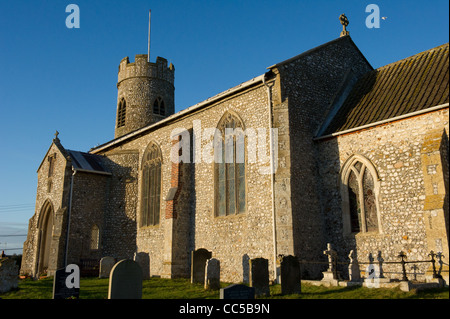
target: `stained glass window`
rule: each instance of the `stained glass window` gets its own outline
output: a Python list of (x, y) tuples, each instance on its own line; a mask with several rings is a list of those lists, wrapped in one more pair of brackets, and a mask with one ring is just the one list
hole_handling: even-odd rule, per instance
[(352, 232), (359, 232), (361, 229), (361, 209), (359, 199), (359, 187), (357, 178), (353, 170), (350, 174), (348, 181), (348, 185), (349, 189), (348, 188), (349, 200), (350, 212), (351, 228)]
[(146, 226), (157, 225), (159, 224), (160, 208), (161, 177), (161, 155), (158, 145), (151, 143), (144, 155), (143, 163), (142, 182), (141, 218), (140, 227)]
[(364, 170), (363, 181), (363, 192), (364, 202), (365, 216), (367, 231), (378, 231), (378, 219), (375, 201), (374, 184), (373, 178), (368, 169), (367, 168)]
[(348, 197), (351, 232), (375, 232), (379, 231), (375, 186), (374, 178), (369, 168), (363, 163), (359, 161), (355, 161), (349, 168), (350, 172), (346, 181)]
[(215, 156), (215, 168), (216, 190), (215, 203), (216, 201), (216, 216), (223, 216), (241, 213), (245, 212), (246, 208), (245, 173), (245, 152), (244, 148), (245, 142), (242, 123), (239, 119), (232, 115), (227, 113), (220, 122), (218, 128), (221, 133), (220, 148), (217, 149), (222, 152), (221, 156)]

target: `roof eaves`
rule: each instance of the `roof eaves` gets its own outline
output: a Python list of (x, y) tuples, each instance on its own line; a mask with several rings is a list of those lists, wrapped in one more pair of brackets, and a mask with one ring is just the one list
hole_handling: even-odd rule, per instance
[(129, 133), (125, 135), (93, 148), (88, 152), (91, 154), (95, 154), (103, 150), (111, 147), (124, 141), (157, 127), (168, 123), (192, 112), (199, 110), (204, 107), (218, 100), (222, 99), (251, 86), (261, 82), (267, 73), (265, 73), (240, 84), (205, 100), (187, 108), (172, 115), (155, 123)]

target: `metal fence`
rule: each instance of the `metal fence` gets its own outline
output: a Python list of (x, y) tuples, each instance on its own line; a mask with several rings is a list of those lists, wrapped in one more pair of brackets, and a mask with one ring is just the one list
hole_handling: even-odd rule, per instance
[[(434, 253), (432, 250), (428, 255), (429, 259), (425, 260), (407, 260), (407, 256), (402, 250), (396, 257), (399, 261), (384, 261), (384, 259), (380, 258), (376, 261), (373, 259), (361, 262), (360, 261), (354, 262), (360, 265), (367, 265), (367, 268), (375, 269), (370, 265), (376, 266), (378, 269), (377, 278), (385, 278), (384, 274), (389, 273), (393, 273), (401, 275), (401, 281), (409, 281), (408, 274), (407, 268), (407, 264), (415, 264), (411, 269), (413, 270), (414, 280), (416, 280), (417, 271), (419, 268), (417, 264), (429, 263), (432, 267), (432, 278), (443, 278), (442, 274), (450, 272), (448, 269), (444, 269), (444, 265), (449, 266), (448, 263), (443, 262), (443, 257), (446, 257), (441, 253)], [(319, 264), (331, 266), (332, 269), (338, 269), (338, 266), (350, 266), (353, 262), (339, 262), (337, 258), (332, 261), (333, 265), (330, 265), (330, 262), (318, 261), (299, 260), (301, 265)], [(383, 265), (399, 265), (401, 270), (397, 272), (385, 272)]]

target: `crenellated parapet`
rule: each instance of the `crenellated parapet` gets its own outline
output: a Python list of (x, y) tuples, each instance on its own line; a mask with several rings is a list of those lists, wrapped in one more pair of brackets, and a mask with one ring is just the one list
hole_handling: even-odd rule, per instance
[(135, 56), (135, 61), (130, 63), (128, 56), (122, 59), (119, 65), (117, 88), (118, 90), (117, 111), (115, 130), (115, 136), (116, 138), (143, 127), (154, 123), (167, 117), (174, 114), (174, 79), (175, 67), (164, 58), (158, 56), (155, 62), (147, 62), (147, 54), (140, 54)]
[(174, 78), (175, 68), (173, 64), (168, 65), (167, 59), (161, 57), (157, 57), (156, 62), (147, 62), (147, 54), (139, 54), (135, 56), (135, 62), (130, 63), (128, 56), (122, 59), (119, 65), (118, 78), (118, 87), (123, 80), (138, 77), (145, 77), (157, 79), (166, 81), (174, 85)]

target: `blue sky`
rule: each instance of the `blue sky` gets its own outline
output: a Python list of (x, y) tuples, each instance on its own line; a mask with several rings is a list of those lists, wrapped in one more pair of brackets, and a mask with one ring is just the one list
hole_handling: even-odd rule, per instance
[[(133, 62), (135, 54), (147, 54), (148, 10), (152, 9), (151, 60), (155, 61), (157, 56), (163, 56), (175, 65), (175, 108), (179, 111), (265, 72), (267, 67), (301, 53), (338, 37), (342, 28), (337, 17), (344, 12), (350, 21), (348, 29), (353, 40), (375, 69), (449, 41), (449, 0), (415, 1), (322, 1), (205, 0), (189, 1), (154, 1), (58, 0), (10, 1), (0, 0), (0, 143), (0, 250), (21, 247), (25, 238), (19, 236), (1, 237), (5, 235), (26, 235), (29, 219), (34, 213), (37, 179), (36, 171), (57, 130), (62, 144), (65, 148), (83, 151), (113, 139), (117, 93), (116, 87), (118, 64), (127, 55)], [(366, 27), (366, 6), (372, 3), (377, 4), (383, 18), (378, 29)], [(72, 3), (78, 5), (80, 10), (80, 29), (66, 28), (66, 6)], [(7, 250), (7, 254), (21, 251)]]

